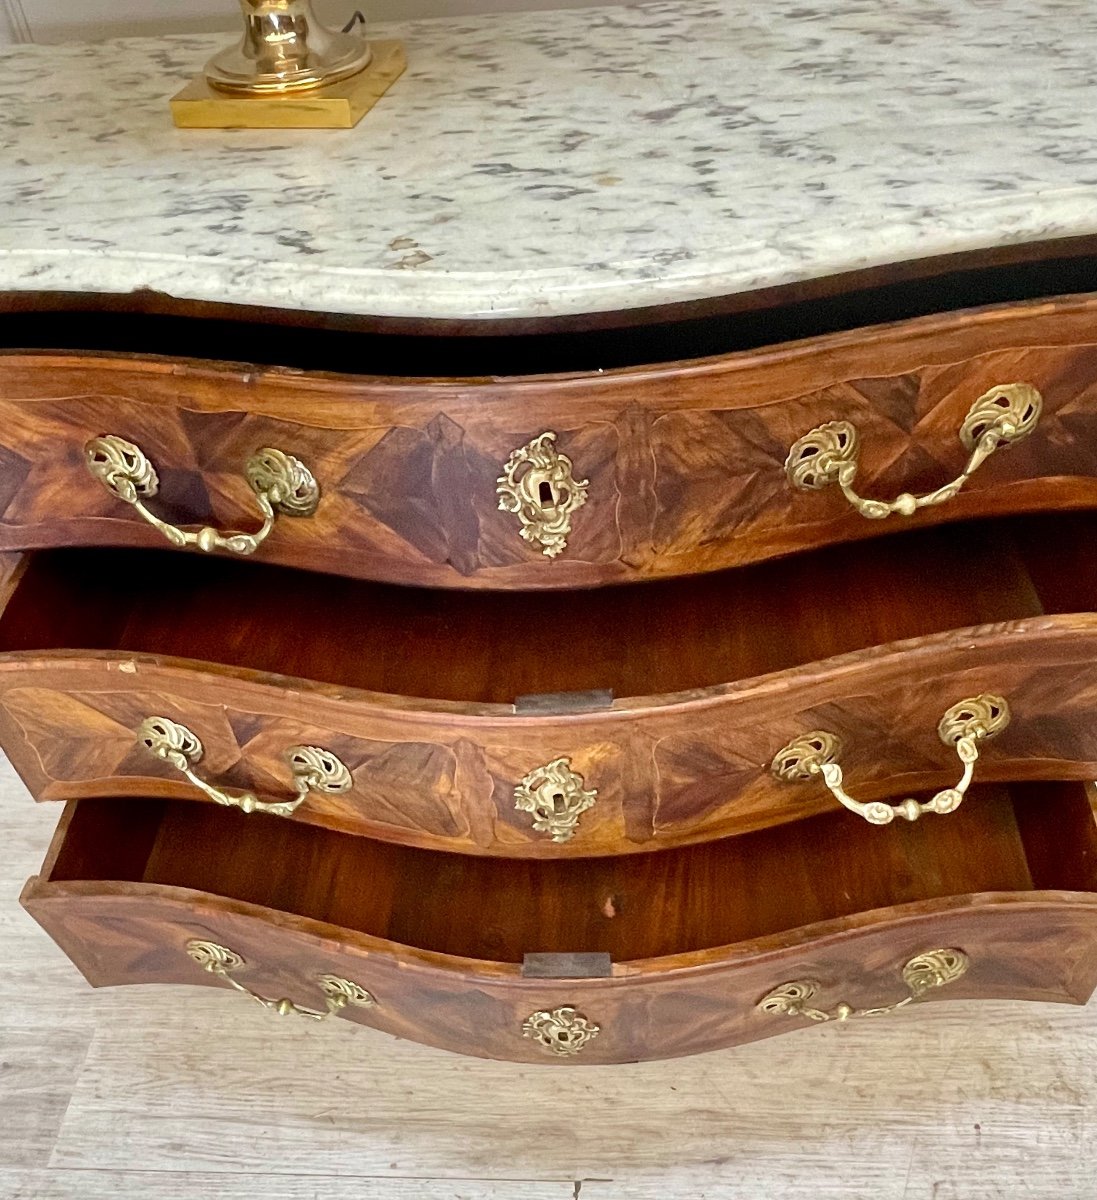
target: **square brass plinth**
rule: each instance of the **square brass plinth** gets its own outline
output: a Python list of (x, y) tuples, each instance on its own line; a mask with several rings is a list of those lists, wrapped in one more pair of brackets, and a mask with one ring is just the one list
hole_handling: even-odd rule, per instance
[(217, 91), (200, 75), (170, 100), (175, 125), (182, 128), (247, 128), (262, 129), (285, 128), (352, 128), (369, 111), (405, 70), (406, 61), (403, 44), (397, 41), (372, 42), (373, 58), (369, 65), (356, 75), (331, 85), (302, 92), (262, 96), (234, 96)]

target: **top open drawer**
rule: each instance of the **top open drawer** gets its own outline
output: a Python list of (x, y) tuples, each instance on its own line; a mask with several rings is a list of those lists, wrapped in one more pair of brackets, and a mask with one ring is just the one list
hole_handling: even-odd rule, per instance
[[(1097, 300), (1085, 296), (933, 316), (700, 359), (687, 330), (679, 337), (680, 361), (509, 377), (411, 378), (424, 367), (406, 350), (408, 377), (342, 376), (134, 355), (0, 353), (0, 550), (66, 545), (179, 545), (380, 581), (462, 588), (559, 589), (712, 571), (818, 545), (863, 538), (898, 525), (1097, 504), (1097, 454), (1088, 424), (1097, 409)], [(629, 343), (641, 357), (645, 331), (637, 330)]]

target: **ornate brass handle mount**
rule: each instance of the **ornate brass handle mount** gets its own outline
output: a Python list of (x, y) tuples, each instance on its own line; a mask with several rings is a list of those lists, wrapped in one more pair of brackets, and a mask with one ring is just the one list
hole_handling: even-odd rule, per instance
[(875, 1008), (859, 1009), (842, 1001), (829, 1011), (812, 1007), (809, 1003), (821, 986), (811, 979), (786, 982), (766, 994), (755, 1007), (766, 1014), (808, 1018), (814, 1022), (845, 1021), (853, 1018), (883, 1016), (899, 1010), (917, 1001), (930, 991), (947, 985), (962, 977), (969, 968), (970, 960), (963, 951), (956, 949), (938, 949), (919, 954), (902, 967), (901, 976), (910, 994), (897, 1002)]
[(223, 533), (208, 526), (197, 531), (183, 529), (161, 520), (144, 503), (159, 493), (159, 479), (155, 468), (138, 446), (115, 435), (104, 435), (92, 439), (85, 445), (85, 458), (89, 471), (113, 495), (131, 506), (173, 545), (180, 548), (195, 547), (205, 552), (224, 550), (243, 555), (251, 555), (272, 531), (277, 514), (298, 517), (312, 516), (319, 503), (319, 486), (309, 470), (298, 459), (275, 448), (262, 448), (245, 464), (245, 474), (263, 516), (262, 527), (254, 533), (232, 531)]
[(326, 1008), (322, 1011), (302, 1007), (287, 999), (268, 998), (250, 989), (236, 979), (233, 974), (247, 966), (245, 959), (233, 950), (212, 941), (193, 939), (187, 943), (186, 950), (190, 958), (206, 971), (224, 980), (232, 987), (267, 1009), (280, 1015), (297, 1015), (316, 1020), (322, 1020), (339, 1014), (349, 1006), (368, 1008), (376, 1005), (376, 1000), (370, 992), (352, 981), (333, 975), (320, 975), (315, 981), (325, 999)]
[(794, 443), (785, 462), (786, 475), (791, 485), (800, 490), (818, 490), (836, 483), (850, 504), (866, 519), (883, 519), (895, 513), (909, 517), (920, 508), (942, 504), (956, 495), (971, 476), (994, 451), (1022, 440), (1034, 430), (1042, 410), (1043, 400), (1036, 388), (1026, 383), (1014, 383), (991, 388), (972, 405), (960, 429), (960, 441), (970, 456), (961, 474), (949, 483), (928, 494), (915, 496), (905, 492), (891, 502), (862, 498), (853, 488), (859, 465), (860, 436), (855, 426), (847, 421), (833, 421), (814, 428)]
[(200, 740), (190, 729), (165, 717), (151, 716), (144, 720), (138, 730), (138, 740), (150, 754), (167, 763), (183, 774), (191, 783), (218, 804), (238, 808), (247, 813), (257, 812), (280, 816), (291, 816), (312, 791), (333, 794), (345, 793), (353, 787), (353, 780), (347, 767), (331, 752), (315, 746), (293, 746), (284, 753), (290, 766), (297, 795), (294, 800), (283, 802), (263, 802), (250, 792), (229, 793), (209, 784), (194, 772), (193, 767), (200, 762), (204, 754), (204, 748)]
[(938, 734), (944, 745), (954, 747), (963, 767), (962, 777), (955, 787), (942, 790), (929, 800), (922, 802), (909, 798), (894, 806), (882, 801), (859, 803), (844, 790), (842, 769), (836, 760), (842, 748), (841, 739), (829, 732), (815, 731), (798, 738), (781, 749), (770, 764), (773, 774), (785, 781), (802, 781), (819, 776), (838, 801), (873, 824), (886, 825), (898, 816), (913, 822), (926, 812), (943, 814), (954, 811), (960, 804), (972, 780), (981, 741), (993, 738), (1008, 726), (1011, 715), (1006, 700), (1001, 696), (984, 694), (956, 703), (946, 711), (938, 725)]

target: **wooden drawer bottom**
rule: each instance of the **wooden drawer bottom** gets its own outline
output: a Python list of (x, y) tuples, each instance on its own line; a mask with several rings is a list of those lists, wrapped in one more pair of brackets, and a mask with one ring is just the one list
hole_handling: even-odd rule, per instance
[(181, 801), (125, 798), (80, 800), (68, 804), (40, 877), (27, 883), (23, 903), (95, 986), (150, 982), (232, 986), (286, 1012), (332, 1013), (458, 1053), (529, 1062), (612, 1063), (690, 1054), (793, 1030), (814, 1020), (849, 1018), (914, 999), (1004, 997), (1084, 1003), (1097, 981), (1097, 833), (1089, 791), (1077, 784), (986, 787), (955, 813), (880, 828), (834, 812), (735, 838), (642, 856), (549, 862), (472, 858), (402, 847), (294, 822), (250, 821), (240, 813)]

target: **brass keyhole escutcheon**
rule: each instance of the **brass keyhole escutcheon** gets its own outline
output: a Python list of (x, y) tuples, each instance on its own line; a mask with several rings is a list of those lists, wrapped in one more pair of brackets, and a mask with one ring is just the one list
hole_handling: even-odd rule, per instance
[(564, 552), (571, 529), (571, 516), (586, 503), (588, 480), (575, 480), (571, 459), (556, 448), (556, 432), (546, 431), (511, 454), (496, 484), (500, 510), (515, 514), (519, 520), (521, 537), (551, 559)]
[(537, 1042), (545, 1052), (556, 1057), (570, 1057), (580, 1053), (601, 1031), (601, 1027), (570, 1006), (563, 1006), (550, 1010), (544, 1010), (532, 1013), (524, 1022), (522, 1027), (523, 1035)]
[(582, 776), (573, 770), (570, 758), (563, 757), (530, 771), (515, 788), (515, 809), (532, 814), (534, 831), (550, 834), (554, 842), (561, 843), (569, 841), (575, 834), (581, 815), (593, 806), (597, 797), (597, 789), (588, 789)]

